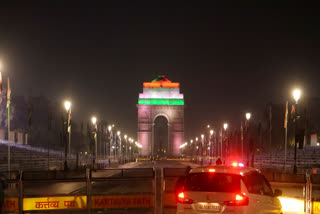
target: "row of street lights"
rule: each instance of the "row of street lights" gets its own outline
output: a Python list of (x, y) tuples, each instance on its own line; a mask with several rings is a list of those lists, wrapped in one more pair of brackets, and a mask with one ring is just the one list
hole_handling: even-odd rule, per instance
[[(223, 133), (227, 133), (226, 132), (228, 128), (228, 123), (224, 123), (220, 131), (220, 146), (218, 140), (214, 136), (215, 131), (212, 128), (209, 132), (209, 144), (208, 146), (209, 156), (214, 157), (218, 157), (223, 158)], [(199, 138), (195, 136), (195, 141), (191, 138), (190, 143), (186, 142), (179, 147), (182, 149), (186, 149), (187, 146), (190, 146), (195, 149), (196, 153), (196, 157), (201, 156), (199, 157), (207, 156), (207, 151), (203, 151), (203, 147), (207, 148), (206, 147), (205, 140), (205, 135), (201, 133), (201, 142), (198, 142)], [(242, 120), (241, 123), (241, 159), (244, 160), (244, 134), (246, 137), (245, 141), (247, 150), (247, 165), (249, 165), (250, 154), (248, 133), (249, 123), (252, 115), (249, 111), (245, 115), (246, 121), (245, 130), (245, 134), (243, 130)], [(294, 111), (293, 120), (293, 128), (294, 136), (296, 135), (297, 120), (300, 118), (297, 114), (297, 105), (302, 93), (300, 89), (294, 89), (292, 93), (293, 98), (295, 102), (293, 106)], [(287, 128), (288, 100), (286, 103), (285, 127), (285, 151), (284, 164), (286, 167), (287, 153)], [(296, 165), (297, 159), (297, 139), (294, 138), (294, 165), (293, 172), (297, 174), (297, 163)], [(252, 159), (252, 167), (253, 165), (255, 148), (253, 148)], [(227, 149), (228, 143), (227, 140), (225, 144), (225, 149)], [(196, 144), (195, 148), (191, 146), (195, 143)], [(208, 125), (207, 128), (210, 129), (210, 125)], [(214, 144), (214, 138), (217, 141)], [(269, 139), (271, 142), (271, 135)], [(200, 156), (199, 154), (198, 150), (200, 150)], [(227, 154), (226, 150), (225, 152), (226, 156)], [(193, 155), (193, 150), (191, 150)]]
[[(217, 128), (219, 129), (219, 140), (218, 137), (217, 132), (213, 130), (209, 124), (207, 127), (209, 129), (209, 133), (207, 139), (205, 134), (201, 134), (200, 137), (200, 142), (198, 137), (194, 137), (196, 138), (190, 140), (190, 143), (186, 142), (179, 147), (186, 150), (187, 146), (191, 147), (191, 152), (193, 157), (194, 155), (194, 150), (195, 152), (196, 159), (201, 159), (201, 163), (204, 157), (216, 157), (216, 158), (220, 157), (221, 159), (225, 158), (227, 158), (223, 156), (227, 156), (229, 151), (228, 150), (228, 146), (227, 132), (229, 125), (228, 123), (223, 123), (221, 128)], [(242, 125), (242, 121), (241, 124), (241, 156), (242, 160), (244, 159), (243, 130)], [(245, 115), (247, 121), (246, 132), (248, 129), (247, 127), (251, 118), (251, 113), (247, 112)], [(249, 155), (248, 153), (248, 157), (249, 159)]]
[[(113, 153), (114, 159), (118, 158), (120, 162), (129, 160), (129, 151), (130, 153), (130, 159), (134, 158), (133, 157), (133, 153), (139, 151), (137, 150), (142, 148), (142, 145), (140, 144), (132, 138), (127, 136), (125, 133), (124, 137), (124, 141), (122, 143), (121, 132), (118, 130), (115, 137), (113, 131), (114, 125), (108, 125), (107, 131), (105, 130), (108, 135), (109, 141), (109, 159), (111, 158), (111, 154)], [(71, 102), (68, 100), (64, 102), (64, 106), (67, 114), (67, 120), (65, 123), (66, 127), (65, 130), (68, 137), (66, 137), (65, 150), (65, 162), (64, 160), (65, 169), (67, 169), (67, 154), (71, 154)], [(98, 157), (98, 144), (97, 140), (98, 128), (98, 121), (97, 117), (93, 116), (92, 115), (91, 120), (93, 127), (93, 137), (94, 141), (93, 158), (93, 164), (94, 166)], [(107, 149), (105, 141), (103, 159), (107, 159), (105, 155)], [(102, 152), (100, 147), (100, 153)], [(100, 154), (100, 158), (101, 158), (101, 154)]]

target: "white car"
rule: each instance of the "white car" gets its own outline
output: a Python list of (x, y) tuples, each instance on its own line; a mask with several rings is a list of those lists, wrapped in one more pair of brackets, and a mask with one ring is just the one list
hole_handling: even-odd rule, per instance
[(276, 189), (274, 193), (269, 183), (266, 179), (257, 169), (246, 167), (240, 163), (233, 163), (229, 166), (223, 165), (215, 165), (191, 169), (187, 175), (178, 181), (176, 192), (177, 196), (177, 214), (216, 213), (231, 214), (282, 214), (281, 204), (277, 196), (282, 195), (281, 191)]

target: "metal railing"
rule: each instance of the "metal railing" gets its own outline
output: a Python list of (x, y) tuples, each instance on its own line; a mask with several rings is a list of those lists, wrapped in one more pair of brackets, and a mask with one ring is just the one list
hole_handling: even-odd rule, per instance
[(94, 170), (87, 169), (76, 171), (26, 171), (4, 172), (3, 174), (7, 177), (8, 187), (5, 191), (6, 198), (4, 204), (4, 213), (8, 212), (13, 213), (22, 213), (26, 212), (31, 213), (36, 211), (38, 213), (42, 211), (46, 212), (63, 213), (94, 213), (105, 210), (113, 211), (126, 210), (132, 210), (133, 213), (155, 213), (155, 174), (154, 169), (150, 168), (144, 169), (124, 169), (114, 168), (116, 169)]

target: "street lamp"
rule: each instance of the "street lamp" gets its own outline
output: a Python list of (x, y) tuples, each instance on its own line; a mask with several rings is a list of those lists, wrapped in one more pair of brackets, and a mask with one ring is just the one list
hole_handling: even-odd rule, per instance
[(124, 137), (125, 141), (124, 143), (125, 143), (124, 149), (125, 147), (125, 163), (127, 161), (128, 157), (128, 144), (127, 139), (128, 137), (125, 133)]
[(214, 130), (211, 129), (210, 131), (210, 135), (209, 142), (210, 145), (209, 145), (211, 149), (210, 150), (210, 154), (209, 154), (212, 158), (213, 156), (213, 152), (215, 148), (213, 144), (213, 136)]
[(223, 127), (226, 132), (227, 127), (228, 129), (228, 124), (226, 123), (224, 123), (223, 126)]
[[(221, 142), (220, 153), (222, 159), (223, 156), (223, 131), (221, 127), (221, 134), (220, 138)], [(223, 126), (224, 131), (226, 132), (226, 131), (228, 127), (228, 123), (224, 123)]]
[(69, 137), (68, 142), (68, 154), (72, 153), (71, 152), (71, 102), (69, 101), (65, 101), (64, 104), (64, 106), (66, 110), (68, 118), (67, 123), (67, 131), (69, 136), (67, 137)]
[(246, 113), (246, 119), (249, 120), (250, 120), (251, 116), (251, 113), (247, 112), (249, 113)]
[(293, 97), (296, 102), (297, 105), (298, 103), (299, 98), (300, 100), (301, 94), (301, 90), (299, 89), (295, 89), (293, 92)]
[(93, 125), (96, 125), (97, 119), (96, 117), (92, 117), (91, 120)]
[[(250, 152), (249, 137), (249, 121), (251, 117), (251, 113), (249, 112), (245, 114), (247, 122), (246, 131), (245, 129), (246, 133), (246, 138), (247, 154), (247, 164), (249, 167)], [(252, 162), (251, 166), (253, 167), (254, 157), (254, 150), (252, 151), (253, 153)], [(242, 145), (242, 154), (243, 152), (243, 143)]]
[[(206, 155), (206, 150), (203, 148), (205, 148), (204, 141), (204, 134), (201, 134), (201, 148), (200, 146), (201, 157), (203, 158), (204, 152), (204, 150)], [(203, 159), (201, 159), (201, 163), (203, 160)]]
[(118, 149), (119, 147), (119, 152), (118, 150), (120, 162), (121, 163), (122, 154), (122, 150), (121, 137), (121, 132), (119, 131), (117, 131), (117, 135), (118, 137), (119, 143), (117, 147)]
[(96, 127), (97, 121), (97, 119), (94, 115), (91, 119), (94, 129), (94, 147), (95, 145), (94, 152), (93, 166), (93, 168), (96, 161), (97, 151), (97, 135), (96, 137), (97, 133)]
[(296, 111), (297, 113), (297, 108), (298, 102), (301, 96), (301, 90), (299, 89), (294, 89), (293, 92), (293, 97), (296, 103), (295, 102), (294, 119), (294, 147), (295, 145), (294, 154), (294, 168), (293, 170), (296, 175), (297, 171), (297, 167), (296, 163), (297, 157), (296, 158), (297, 154), (297, 142), (295, 138), (296, 133), (297, 119), (298, 119), (297, 115)]
[(109, 138), (109, 161), (112, 161), (110, 160), (111, 158), (112, 144), (113, 137), (112, 128), (114, 126), (110, 125), (108, 126)]
[(66, 171), (67, 169), (67, 155), (70, 154), (71, 135), (71, 103), (70, 101), (66, 101), (65, 100), (64, 105), (67, 115), (66, 131), (66, 134), (68, 134), (68, 139), (65, 135), (65, 156), (64, 167)]

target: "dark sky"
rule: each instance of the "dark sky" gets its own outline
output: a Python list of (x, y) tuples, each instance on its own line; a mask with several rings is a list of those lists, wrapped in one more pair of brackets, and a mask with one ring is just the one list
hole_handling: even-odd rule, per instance
[[(139, 92), (142, 91), (142, 82), (150, 81), (158, 75), (166, 75), (170, 80), (181, 83), (181, 91), (185, 94), (186, 108), (185, 108), (186, 138), (199, 134), (205, 124), (226, 121), (239, 121), (248, 110), (254, 113), (254, 119), (259, 120), (266, 104), (271, 101), (276, 103), (285, 102), (294, 86), (300, 86), (304, 90), (303, 93), (311, 97), (319, 96), (320, 66), (319, 53), (320, 19), (319, 19), (319, 9), (315, 5), (301, 5), (289, 0), (285, 6), (269, 3), (261, 5), (238, 3), (243, 1), (211, 1), (210, 5), (204, 3), (205, 1), (195, 1), (190, 5), (187, 1), (171, 1), (167, 4), (164, 1), (100, 1), (100, 4), (88, 1), (85, 4), (76, 3), (72, 5), (47, 5), (42, 1), (41, 5), (28, 1), (29, 4), (0, 3), (0, 57), (4, 65), (4, 72), (8, 72), (12, 81), (12, 93), (16, 95), (44, 95), (62, 102), (65, 98), (71, 98), (73, 105), (73, 114), (76, 121), (87, 120), (92, 114), (109, 121), (114, 121), (121, 129), (134, 136), (137, 122), (136, 104)], [(101, 2), (108, 2), (109, 5), (102, 5)]]

